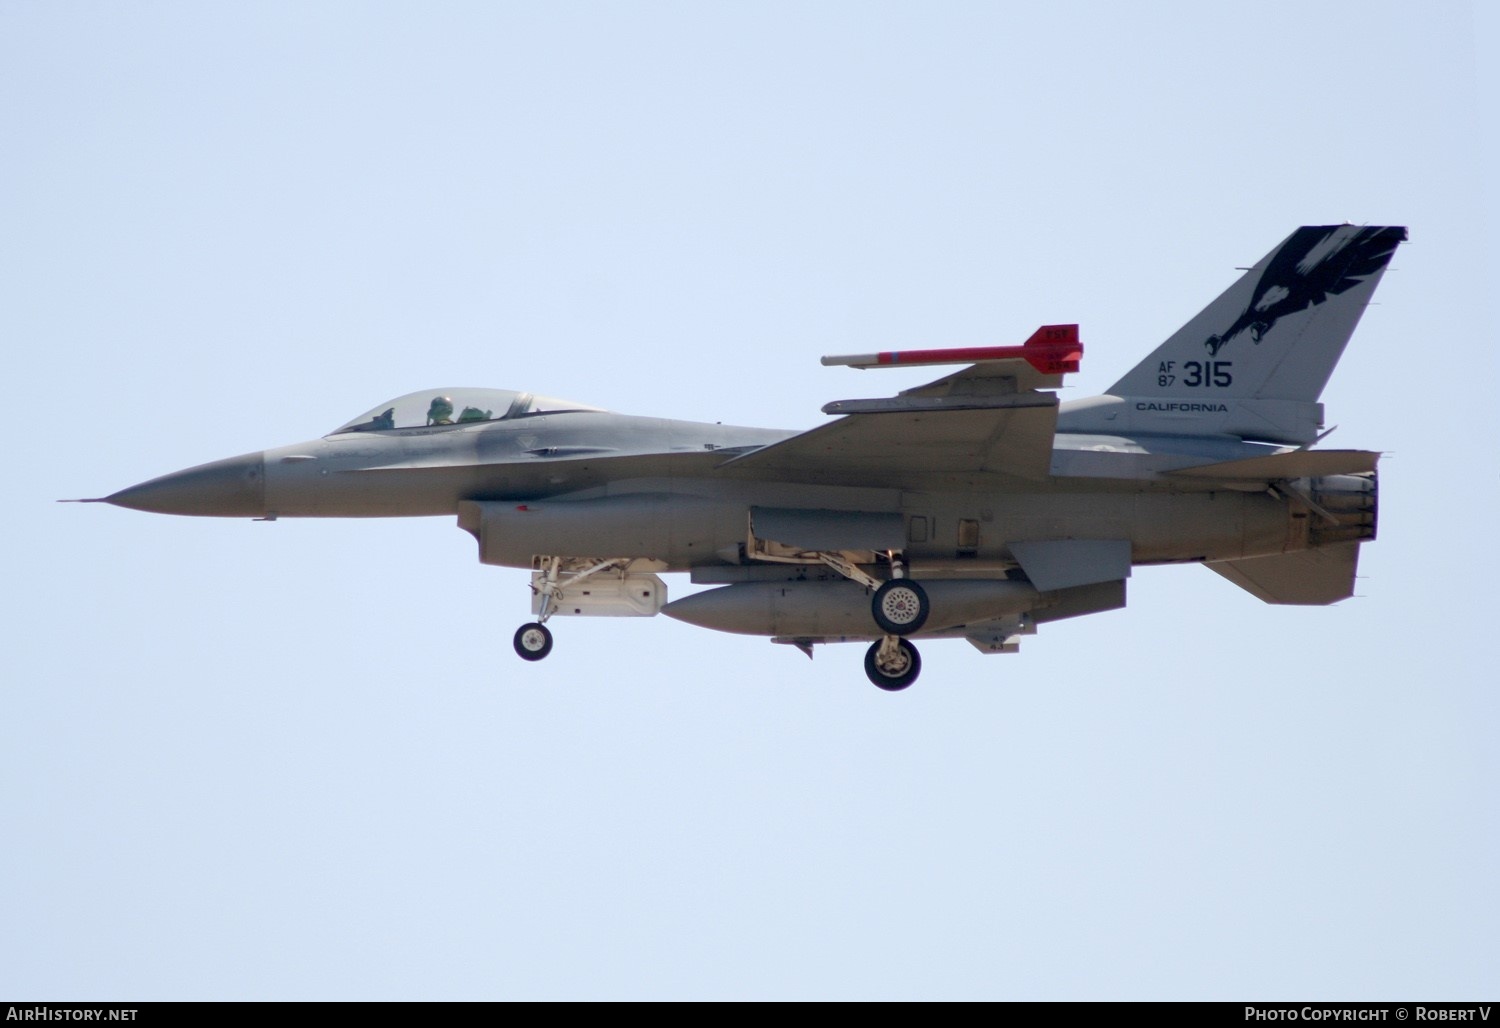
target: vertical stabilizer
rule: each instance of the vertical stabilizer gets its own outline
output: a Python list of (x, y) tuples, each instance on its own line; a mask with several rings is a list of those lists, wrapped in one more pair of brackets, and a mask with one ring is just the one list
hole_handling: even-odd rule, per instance
[(1404, 227), (1338, 226), (1301, 227), (1111, 388), (1111, 395), (1192, 400), (1259, 399), (1316, 402), (1396, 249), (1408, 237)]

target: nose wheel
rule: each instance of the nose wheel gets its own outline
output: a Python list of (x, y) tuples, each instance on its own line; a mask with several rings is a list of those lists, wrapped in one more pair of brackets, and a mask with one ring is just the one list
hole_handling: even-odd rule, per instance
[(899, 691), (908, 687), (919, 676), (921, 665), (919, 654), (915, 647), (904, 639), (888, 635), (883, 639), (872, 644), (865, 657), (865, 670), (871, 682), (885, 691)]
[(540, 623), (529, 623), (520, 627), (515, 634), (513, 643), (516, 653), (523, 659), (530, 661), (538, 661), (546, 657), (552, 650), (553, 638), (550, 630)]

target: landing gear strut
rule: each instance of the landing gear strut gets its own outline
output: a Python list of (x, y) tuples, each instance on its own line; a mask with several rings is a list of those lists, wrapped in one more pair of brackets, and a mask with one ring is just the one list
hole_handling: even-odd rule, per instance
[(870, 646), (865, 657), (865, 670), (871, 682), (885, 691), (901, 691), (914, 682), (920, 673), (921, 663), (918, 652), (912, 644), (897, 636), (888, 635)]
[(553, 646), (553, 636), (544, 623), (550, 618), (556, 603), (560, 566), (559, 557), (548, 558), (543, 568), (544, 574), (539, 588), (534, 586), (541, 595), (537, 622), (522, 625), (514, 635), (513, 644), (515, 651), (522, 659), (532, 662), (543, 660), (551, 651)]

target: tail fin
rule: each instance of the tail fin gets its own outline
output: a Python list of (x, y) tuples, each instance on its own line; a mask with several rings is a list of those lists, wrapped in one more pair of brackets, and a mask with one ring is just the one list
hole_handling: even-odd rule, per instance
[(1114, 396), (1222, 401), (1232, 399), (1290, 401), (1311, 404), (1317, 401), (1398, 244), (1408, 239), (1405, 227), (1340, 226), (1301, 227), (1108, 390)]

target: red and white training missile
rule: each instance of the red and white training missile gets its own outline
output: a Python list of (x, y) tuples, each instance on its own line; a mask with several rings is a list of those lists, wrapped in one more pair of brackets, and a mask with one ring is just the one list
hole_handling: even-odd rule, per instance
[(1022, 346), (1001, 346), (889, 351), (868, 354), (823, 356), (820, 362), (825, 366), (847, 366), (862, 369), (948, 364), (970, 364), (1023, 359), (1041, 374), (1054, 375), (1078, 372), (1084, 347), (1079, 340), (1079, 327), (1075, 324), (1042, 326)]

